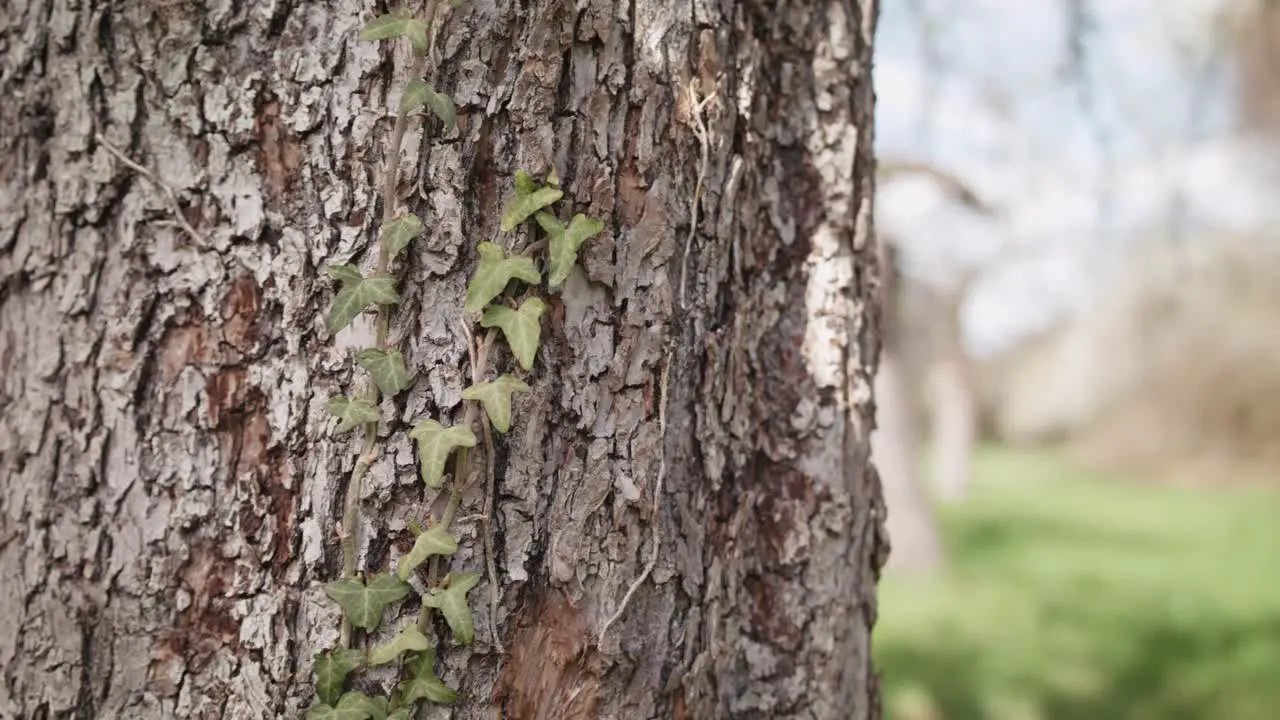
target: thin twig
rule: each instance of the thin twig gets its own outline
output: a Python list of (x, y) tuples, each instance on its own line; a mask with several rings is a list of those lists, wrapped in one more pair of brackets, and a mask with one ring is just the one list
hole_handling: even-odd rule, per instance
[[(367, 425), (364, 451), (357, 461), (344, 501), (344, 510), (340, 538), (340, 543), (343, 550), (343, 579), (352, 579), (355, 575), (357, 562), (356, 551), (356, 543), (358, 536), (358, 511), (362, 481), (378, 454), (377, 444), (368, 440), (370, 432), (376, 433), (376, 425), (372, 425), (372, 432)], [(344, 612), (340, 629), (340, 643), (342, 647), (350, 647), (352, 628), (349, 618)]]
[(484, 540), (486, 560), (486, 570), (488, 577), (490, 602), (489, 606), (490, 624), (493, 642), (499, 654), (506, 652), (499, 637), (496, 620), (497, 610), (500, 598), (498, 592), (496, 566), (494, 559), (493, 540), (493, 507), (495, 500), (496, 483), (495, 478), (492, 434), (489, 422), (484, 422), (484, 437), (486, 448), (486, 467), (488, 483), (484, 506)]
[[(689, 99), (689, 126), (698, 140), (699, 154), (698, 181), (694, 185), (694, 195), (689, 203), (689, 233), (685, 238), (685, 253), (680, 262), (680, 309), (689, 307), (686, 297), (689, 256), (698, 228), (698, 211), (710, 161), (710, 136), (702, 111), (717, 97), (717, 91), (713, 91), (706, 97), (698, 98), (698, 90), (691, 81), (686, 88)], [(662, 507), (662, 485), (667, 476), (667, 452), (658, 452), (658, 480), (653, 485), (653, 546), (649, 552), (649, 560), (623, 596), (622, 601), (600, 628), (599, 639), (603, 641), (605, 633), (621, 618), (635, 594), (658, 566), (659, 552), (662, 548), (662, 518), (658, 515)], [(659, 443), (667, 440), (667, 385), (671, 372), (671, 351), (668, 350), (662, 366), (662, 385), (659, 394), (658, 417), (658, 429)]]
[[(690, 108), (689, 126), (700, 144), (700, 164), (690, 208), (690, 225), (681, 262), (680, 301), (682, 309), (687, 309), (687, 264), (693, 240), (698, 231), (700, 199), (709, 163), (710, 138), (703, 115), (706, 108), (717, 96), (717, 91), (713, 91), (704, 98), (699, 99), (697, 90), (692, 82), (686, 87)], [(661, 540), (661, 520), (660, 515), (662, 491), (666, 472), (665, 451), (659, 453), (659, 470), (655, 485), (652, 508), (653, 537), (650, 556), (643, 570), (632, 583), (614, 612), (601, 626), (598, 637), (602, 641), (610, 628), (623, 614), (637, 590), (651, 575), (656, 566), (660, 554)], [(665, 442), (667, 401), (671, 353), (669, 349), (665, 355), (660, 387), (659, 416), (660, 442)]]
[[(659, 451), (659, 468), (654, 490), (652, 505), (652, 545), (649, 559), (639, 576), (634, 580), (613, 614), (602, 626), (599, 632), (599, 639), (603, 640), (609, 628), (622, 616), (635, 593), (650, 576), (655, 568), (660, 554), (661, 540), (661, 518), (659, 514), (666, 470), (665, 451)], [(666, 432), (666, 419), (668, 386), (671, 354), (668, 350), (664, 363), (660, 385), (659, 418), (659, 442), (664, 443)]]
[[(453, 468), (450, 480), (450, 499), (440, 523), (448, 530), (461, 495), (459, 488), (460, 478), (469, 476), (470, 453), (468, 447), (459, 447), (453, 457)], [(477, 359), (474, 338), (468, 319), (464, 316), (460, 323), (465, 340), (470, 365), (474, 376)], [(417, 622), (420, 632), (426, 633), (430, 628), (432, 608), (423, 603)], [(428, 585), (434, 587), (439, 581), (439, 557), (432, 557), (429, 563), (428, 578)], [(463, 421), (461, 426), (470, 429), (475, 422), (475, 402), (467, 402)]]
[[(354, 578), (357, 565), (358, 539), (358, 515), (360, 498), (364, 478), (377, 455), (377, 438), (378, 422), (365, 424), (361, 454), (348, 486), (344, 506), (342, 549), (343, 553), (343, 579)], [(395, 219), (398, 203), (395, 192), (399, 173), (399, 157), (409, 120), (408, 113), (398, 110), (395, 124), (388, 144), (383, 183), (383, 204), (382, 223), (384, 227)], [(389, 334), (390, 306), (380, 304), (377, 309), (375, 348), (385, 349)], [(391, 256), (385, 244), (379, 241), (376, 274), (384, 275), (388, 272)], [(342, 647), (350, 647), (352, 627), (344, 612), (340, 635)], [(429, 53), (416, 61), (411, 72), (411, 77), (418, 77), (426, 73), (429, 61)], [(376, 406), (380, 401), (380, 392), (376, 382), (370, 381), (366, 392), (368, 400)], [(434, 14), (434, 2), (430, 11)]]
[(98, 143), (124, 165), (143, 177), (166, 196), (170, 203), (175, 223), (190, 236), (193, 241), (200, 247), (207, 247), (209, 244), (205, 237), (190, 224), (186, 217), (177, 193), (172, 187), (162, 181), (151, 171), (131, 159), (124, 153), (115, 147), (100, 133), (95, 133), (95, 138)]
[[(460, 447), (454, 455), (454, 466), (451, 480), (450, 497), (440, 523), (447, 530), (450, 526), (461, 503), (464, 492), (472, 486), (477, 478), (469, 471), (470, 463), (470, 453), (468, 448)], [(484, 372), (489, 350), (496, 336), (494, 330), (490, 330), (486, 337), (484, 345), (477, 349), (468, 319), (464, 317), (461, 324), (465, 337), (473, 378), (477, 378)], [(430, 629), (432, 608), (423, 604), (417, 623), (419, 630), (425, 633)], [(468, 401), (462, 427), (472, 428), (476, 421), (478, 402)], [(439, 556), (431, 558), (428, 575), (428, 585), (435, 586), (439, 581)], [(481, 412), (481, 420), (486, 419)]]
[[(499, 654), (505, 653), (505, 649), (499, 637), (496, 620), (497, 608), (499, 601), (496, 567), (493, 551), (493, 540), (492, 515), (496, 484), (495, 471), (495, 456), (491, 425), (485, 412), (481, 408), (480, 419), (482, 424), (486, 455), (485, 459), (487, 484), (484, 506), (484, 540), (487, 578), (489, 585), (489, 618), (493, 644)], [(489, 329), (472, 367), (472, 384), (480, 383), (487, 368), (488, 358), (497, 337), (497, 330)]]
[(699, 143), (700, 151), (700, 163), (694, 193), (690, 203), (690, 228), (686, 240), (681, 264), (680, 293), (681, 308), (687, 310), (686, 292), (687, 288), (687, 265), (693, 241), (699, 225), (699, 210), (702, 191), (709, 164), (709, 135), (703, 115), (705, 109), (717, 96), (717, 91), (712, 92), (704, 98), (699, 99), (697, 90), (692, 82), (685, 88), (689, 97), (690, 109), (689, 125)]

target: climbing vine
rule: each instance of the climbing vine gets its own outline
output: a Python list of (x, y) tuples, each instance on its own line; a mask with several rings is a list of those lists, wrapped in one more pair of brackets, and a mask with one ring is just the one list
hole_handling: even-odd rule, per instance
[[(382, 192), (383, 208), (376, 265), (369, 274), (352, 264), (330, 265), (326, 272), (339, 285), (325, 323), (332, 336), (369, 310), (376, 312), (374, 346), (355, 352), (355, 361), (370, 378), (362, 395), (331, 397), (326, 408), (337, 419), (336, 434), (357, 432), (358, 453), (347, 490), (340, 530), (343, 559), (342, 578), (326, 585), (324, 593), (343, 610), (338, 646), (315, 655), (316, 699), (306, 714), (309, 720), (408, 720), (420, 701), (447, 705), (459, 697), (435, 672), (438, 648), (433, 631), (433, 613), (443, 618), (455, 645), (469, 645), (474, 639), (474, 621), (467, 594), (480, 583), (478, 572), (442, 571), (460, 545), (450, 528), (465, 491), (482, 476), (475, 467), (483, 465), (488, 482), (486, 515), (493, 495), (493, 430), (507, 434), (513, 423), (513, 396), (531, 390), (525, 381), (510, 371), (488, 380), (499, 332), (519, 368), (527, 373), (536, 361), (545, 303), (536, 293), (544, 280), (533, 252), (546, 247), (547, 290), (556, 291), (568, 279), (582, 244), (603, 230), (603, 223), (578, 213), (566, 223), (547, 210), (564, 196), (554, 173), (541, 183), (522, 171), (516, 172), (513, 195), (506, 201), (500, 226), (505, 234), (527, 226), (531, 238), (540, 229), (544, 237), (517, 254), (492, 241), (476, 244), (477, 263), (463, 303), (471, 379), (461, 396), (466, 402), (462, 422), (445, 425), (444, 418), (419, 420), (407, 434), (417, 447), (421, 477), (431, 499), (449, 494), (442, 516), (410, 525), (416, 541), (391, 572), (364, 573), (357, 569), (357, 518), (363, 478), (377, 457), (381, 401), (408, 389), (414, 382), (401, 351), (389, 342), (390, 314), (401, 298), (391, 266), (427, 230), (418, 215), (398, 213), (396, 201), (400, 147), (411, 118), (427, 113), (452, 128), (456, 113), (452, 99), (428, 83), (432, 45), (431, 21), (398, 11), (372, 19), (359, 34), (363, 41), (408, 40), (415, 62), (401, 96), (387, 150)], [(427, 575), (418, 620), (390, 634), (380, 632), (386, 609), (417, 593), (411, 580), (425, 570)], [(356, 670), (399, 663), (400, 680), (387, 696), (347, 689)], [(495, 587), (491, 541), (486, 537), (487, 570), (491, 588)], [(473, 456), (480, 454), (477, 424), (483, 438), (483, 463)], [(497, 593), (490, 591), (491, 624)], [(486, 332), (479, 340), (474, 325)]]

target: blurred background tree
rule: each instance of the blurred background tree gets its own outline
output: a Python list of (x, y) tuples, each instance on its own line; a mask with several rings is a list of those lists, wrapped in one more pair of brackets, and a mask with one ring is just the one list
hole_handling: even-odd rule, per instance
[(886, 679), (889, 718), (1272, 718), (1280, 704), (1280, 231), (1280, 3), (1264, 0), (911, 0), (883, 6), (877, 50), (879, 188), (876, 223), (899, 268), (885, 361), (897, 389), (877, 396), (882, 415), (872, 449), (884, 477), (894, 555), (884, 584), (877, 652)]

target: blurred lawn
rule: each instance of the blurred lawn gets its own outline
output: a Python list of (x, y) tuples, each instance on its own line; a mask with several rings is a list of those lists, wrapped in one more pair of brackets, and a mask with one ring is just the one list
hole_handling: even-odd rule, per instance
[(943, 523), (951, 565), (944, 577), (928, 581), (886, 576), (881, 585), (875, 652), (883, 678), (888, 720), (1210, 720), (1280, 720), (1280, 493), (1259, 489), (1192, 489), (1133, 483), (1076, 470), (1052, 453), (987, 449), (979, 456), (974, 493), (965, 506), (944, 511)]

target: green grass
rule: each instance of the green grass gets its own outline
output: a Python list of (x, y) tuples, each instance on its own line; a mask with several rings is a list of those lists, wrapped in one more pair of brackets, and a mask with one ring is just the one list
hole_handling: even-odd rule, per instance
[(979, 455), (974, 492), (966, 504), (942, 513), (950, 568), (937, 579), (884, 578), (874, 650), (883, 679), (889, 720), (1268, 720), (1280, 717), (1280, 493), (1259, 489), (1195, 489), (1142, 484), (1076, 470), (1054, 454), (990, 449)]

